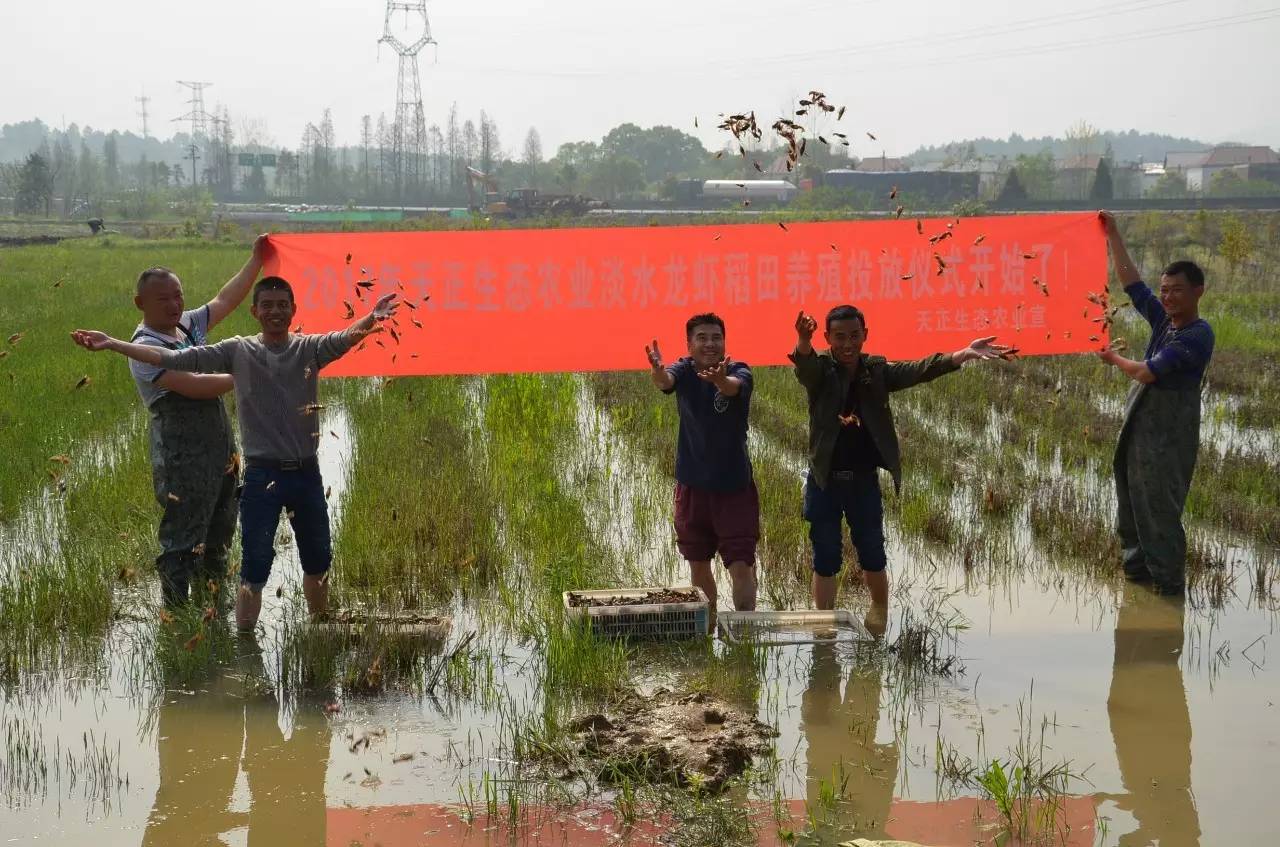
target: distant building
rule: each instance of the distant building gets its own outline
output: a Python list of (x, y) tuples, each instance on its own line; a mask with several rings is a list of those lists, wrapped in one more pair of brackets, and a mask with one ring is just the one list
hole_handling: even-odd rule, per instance
[(1208, 156), (1210, 151), (1175, 151), (1166, 153), (1163, 165), (1166, 172), (1185, 172), (1187, 168), (1200, 166)]
[(1251, 181), (1264, 181), (1280, 185), (1280, 163), (1260, 163), (1247, 165), (1247, 179)]
[(1224, 146), (1215, 148), (1209, 152), (1201, 164), (1186, 168), (1187, 186), (1190, 191), (1203, 191), (1209, 188), (1213, 178), (1216, 174), (1226, 170), (1237, 170), (1242, 178), (1247, 179), (1249, 166), (1254, 165), (1267, 165), (1280, 163), (1280, 158), (1270, 147), (1252, 146)]
[(934, 173), (978, 174), (978, 190), (982, 197), (993, 197), (1003, 183), (1002, 175), (1003, 171), (1000, 163), (993, 160), (972, 159), (957, 163), (933, 162), (923, 163), (913, 170), (921, 172)]
[[(944, 206), (978, 198), (979, 174), (975, 173), (908, 171), (889, 172), (838, 169), (826, 171), (823, 176), (823, 185), (830, 188), (847, 189), (870, 192), (880, 201), (896, 188), (904, 205), (927, 203)], [(887, 206), (892, 207), (892, 201), (883, 199)]]
[(1208, 151), (1194, 152), (1170, 152), (1165, 157), (1165, 170), (1179, 172), (1185, 174), (1187, 190), (1198, 192), (1207, 190), (1216, 174), (1226, 170), (1237, 170), (1243, 178), (1248, 178), (1250, 166), (1280, 165), (1280, 155), (1266, 146), (1221, 145)]
[(1167, 173), (1166, 166), (1161, 163), (1145, 163), (1140, 166), (1139, 183), (1140, 196), (1147, 196)]
[(1072, 199), (1082, 199), (1088, 196), (1091, 184), (1099, 163), (1105, 157), (1100, 154), (1078, 154), (1055, 160), (1055, 188), (1059, 196)]
[(1105, 156), (1101, 154), (1084, 154), (1070, 156), (1055, 160), (1055, 168), (1060, 171), (1073, 171), (1078, 170), (1092, 173), (1096, 171), (1099, 163)]
[(860, 173), (876, 173), (905, 172), (911, 169), (903, 158), (882, 156), (862, 159), (854, 170)]

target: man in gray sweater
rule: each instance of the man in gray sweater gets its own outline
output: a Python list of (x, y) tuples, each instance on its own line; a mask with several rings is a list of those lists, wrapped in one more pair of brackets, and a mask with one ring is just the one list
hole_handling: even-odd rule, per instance
[(327, 605), (327, 576), (331, 561), (330, 531), (323, 484), (316, 457), (319, 436), (317, 378), (319, 370), (342, 356), (396, 311), (395, 293), (382, 296), (370, 313), (341, 332), (303, 335), (289, 332), (297, 308), (290, 284), (280, 277), (265, 277), (254, 286), (252, 312), (263, 330), (257, 337), (233, 337), (212, 345), (173, 350), (121, 341), (97, 331), (76, 330), (71, 337), (88, 350), (114, 350), (134, 360), (176, 371), (232, 374), (246, 469), (240, 508), (243, 556), (235, 619), (241, 629), (253, 629), (261, 610), (261, 592), (267, 581), (274, 556), (273, 542), (282, 509), (287, 511), (297, 542), (304, 575), (303, 588), (311, 615), (323, 615)]

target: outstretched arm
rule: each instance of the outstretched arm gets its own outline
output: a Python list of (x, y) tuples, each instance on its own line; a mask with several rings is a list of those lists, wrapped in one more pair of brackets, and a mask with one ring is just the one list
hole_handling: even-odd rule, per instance
[(372, 333), (381, 331), (380, 323), (393, 317), (399, 305), (394, 292), (381, 296), (370, 313), (353, 323), (345, 330), (314, 336), (307, 336), (317, 345), (315, 354), (319, 367), (324, 367), (342, 357), (363, 338)]
[(1136, 311), (1141, 315), (1154, 327), (1158, 326), (1166, 316), (1165, 310), (1150, 288), (1141, 278), (1141, 274), (1129, 255), (1119, 232), (1116, 220), (1112, 213), (1100, 210), (1099, 217), (1103, 224), (1116, 272)]
[(210, 329), (224, 319), (240, 305), (248, 294), (257, 278), (270, 247), (267, 235), (263, 234), (255, 239), (250, 257), (236, 275), (231, 278), (208, 304)]
[(939, 353), (915, 361), (888, 362), (884, 367), (886, 389), (891, 392), (902, 390), (934, 379), (957, 370), (967, 361), (1012, 357), (1017, 351), (1007, 346), (994, 343), (996, 336), (978, 338), (966, 347), (949, 354)]
[(112, 350), (142, 363), (157, 366), (165, 365), (164, 353), (171, 352), (159, 347), (121, 341), (99, 331), (87, 330), (76, 330), (71, 333), (72, 341), (90, 351)]
[(1141, 280), (1141, 275), (1128, 253), (1122, 237), (1114, 214), (1106, 211), (1100, 211), (1099, 216), (1104, 228), (1116, 273), (1122, 284), (1126, 287)]
[(999, 358), (1006, 358), (1017, 351), (1009, 346), (994, 343), (997, 336), (977, 338), (966, 347), (956, 351), (951, 354), (952, 361), (957, 365), (962, 365), (969, 361), (981, 361)]
[(190, 347), (180, 350), (170, 350), (160, 347), (121, 341), (102, 332), (89, 330), (75, 330), (70, 334), (74, 342), (90, 351), (111, 350), (143, 363), (175, 371), (217, 373), (229, 373), (231, 364), (232, 350), (239, 342), (238, 338), (227, 339), (214, 345)]
[(651, 379), (655, 387), (665, 392), (669, 391), (675, 386), (675, 377), (664, 365), (658, 343), (655, 337), (645, 348), (646, 355), (651, 368)]
[(399, 303), (395, 301), (397, 296), (394, 292), (381, 296), (371, 311), (362, 318), (351, 325), (348, 329), (359, 337), (363, 337), (371, 333), (378, 324), (393, 317), (398, 309)]

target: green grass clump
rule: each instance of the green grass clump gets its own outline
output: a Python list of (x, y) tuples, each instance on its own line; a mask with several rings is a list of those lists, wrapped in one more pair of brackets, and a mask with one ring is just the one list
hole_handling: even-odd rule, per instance
[[(143, 413), (126, 359), (112, 353), (91, 354), (74, 346), (68, 335), (75, 328), (94, 328), (128, 339), (141, 318), (132, 301), (138, 272), (152, 265), (170, 266), (182, 278), (187, 309), (204, 304), (247, 259), (247, 247), (199, 242), (71, 242), (61, 244), (0, 250), (0, 351), (9, 354), (0, 359), (0, 454), (6, 458), (0, 477), (0, 521), (13, 520), (21, 504), (49, 484), (50, 456), (67, 455), (76, 467), (93, 462), (85, 452), (91, 440), (115, 441), (121, 429)], [(214, 337), (225, 337), (247, 329), (251, 323), (246, 308), (215, 329)], [(90, 383), (78, 389), (76, 384), (87, 375)], [(12, 343), (6, 340), (18, 333), (22, 338)]]

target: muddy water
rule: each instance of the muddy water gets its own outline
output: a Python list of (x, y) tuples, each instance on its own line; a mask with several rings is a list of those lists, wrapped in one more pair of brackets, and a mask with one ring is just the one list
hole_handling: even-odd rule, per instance
[[(1252, 558), (1276, 551), (1238, 550), (1236, 594), (1215, 610), (1194, 594), (1185, 607), (1134, 589), (1085, 581), (1034, 550), (1024, 526), (1013, 534), (1029, 545), (1020, 566), (986, 581), (972, 577), (944, 550), (907, 542), (890, 531), (895, 610), (936, 606), (969, 624), (957, 637), (963, 675), (925, 680), (908, 695), (891, 667), (845, 650), (811, 645), (771, 648), (763, 672), (740, 705), (778, 728), (779, 776), (749, 799), (760, 812), (777, 790), (800, 830), (808, 819), (821, 822), (816, 842), (833, 844), (852, 835), (883, 835), (951, 846), (990, 840), (995, 809), (969, 786), (940, 783), (935, 759), (939, 741), (983, 766), (993, 758), (1008, 760), (1024, 736), (1049, 765), (1065, 759), (1085, 778), (1074, 781), (1062, 816), (1068, 844), (1266, 844), (1275, 832), (1271, 776), (1280, 761), (1280, 674), (1267, 654), (1276, 644), (1277, 603), (1256, 599), (1247, 589)], [(114, 632), (109, 673), (80, 680), (33, 680), (29, 692), (0, 703), (0, 716), (10, 740), (0, 787), (0, 842), (71, 844), (367, 844), (604, 843), (617, 825), (606, 809), (592, 806), (553, 816), (534, 801), (532, 823), (513, 837), (484, 820), (484, 780), (514, 778), (520, 771), (499, 752), (512, 714), (537, 713), (543, 705), (533, 682), (537, 656), (501, 632), (481, 636), (503, 696), (439, 703), (428, 697), (342, 698), (340, 713), (326, 716), (322, 701), (290, 701), (273, 688), (247, 689), (245, 678), (275, 679), (278, 661), (270, 631), (298, 598), (296, 561), (281, 555), (267, 590), (261, 648), (243, 647), (228, 674), (196, 691), (165, 691), (156, 704), (130, 680), (131, 634)], [(609, 446), (565, 472), (594, 480), (589, 522), (620, 551), (636, 558), (638, 576), (662, 581), (672, 576), (670, 539), (656, 530), (652, 504), (670, 496), (661, 477), (593, 415), (579, 421), (582, 441)], [(326, 439), (321, 454), (335, 521), (340, 521), (346, 460), (353, 452), (345, 419), (338, 413), (325, 421), (342, 439)], [(758, 437), (751, 444), (758, 460), (780, 462), (798, 474), (802, 462)], [(48, 769), (39, 778), (16, 751), (14, 738), (31, 737)], [(477, 625), (463, 609), (456, 609), (454, 640)], [(641, 826), (632, 842), (651, 843), (660, 837)], [(351, 741), (367, 733), (370, 746), (352, 753)], [(761, 843), (778, 842), (769, 824)]]
[(63, 487), (74, 482), (77, 475), (103, 472), (115, 466), (122, 459), (132, 432), (136, 426), (143, 425), (140, 417), (119, 426), (113, 434), (92, 439), (75, 449), (75, 470), (67, 469), (57, 482), (41, 489), (10, 523), (0, 523), (0, 578), (9, 575), (21, 560), (41, 561), (51, 559), (59, 554), (59, 543), (66, 520), (65, 501), (61, 494)]

